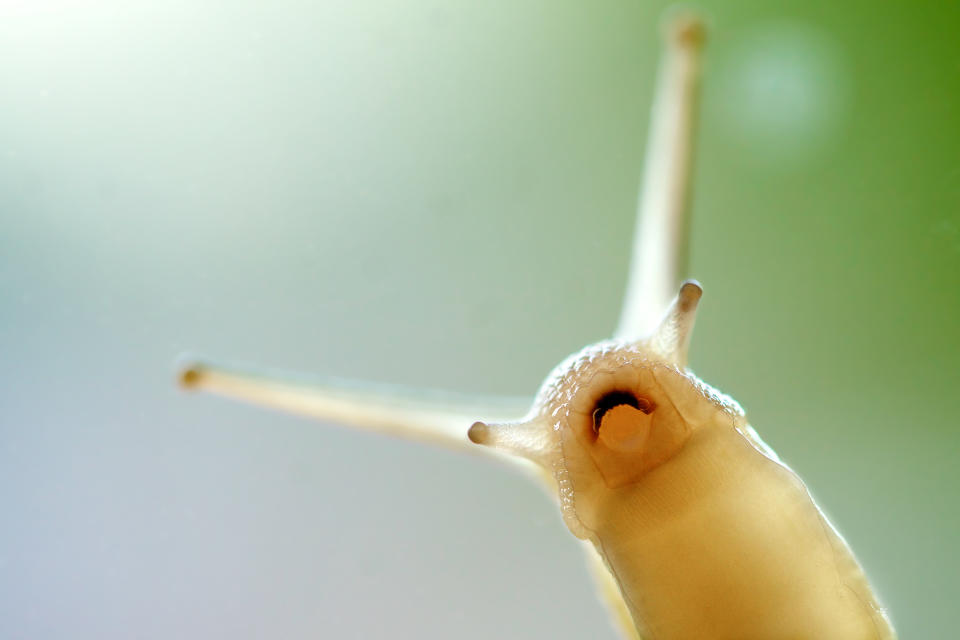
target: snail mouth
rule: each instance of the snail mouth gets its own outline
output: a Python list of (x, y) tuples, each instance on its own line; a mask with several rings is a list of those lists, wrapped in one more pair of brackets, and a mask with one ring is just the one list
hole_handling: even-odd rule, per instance
[(653, 412), (654, 408), (654, 404), (649, 400), (626, 390), (616, 390), (606, 394), (599, 399), (596, 404), (592, 414), (593, 422), (593, 429), (595, 433), (599, 433), (605, 415), (611, 410), (617, 407), (625, 405), (637, 410), (647, 415)]

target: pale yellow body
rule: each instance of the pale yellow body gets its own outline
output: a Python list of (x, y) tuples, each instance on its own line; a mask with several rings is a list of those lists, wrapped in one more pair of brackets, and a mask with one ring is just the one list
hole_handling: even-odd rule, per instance
[(767, 457), (730, 424), (715, 424), (699, 429), (672, 460), (649, 472), (643, 480), (597, 505), (598, 525), (593, 542), (614, 573), (631, 613), (646, 638), (659, 640), (676, 638), (759, 639), (817, 638), (823, 640), (881, 640), (894, 636), (861, 570), (846, 545), (815, 504), (801, 480), (789, 468)]

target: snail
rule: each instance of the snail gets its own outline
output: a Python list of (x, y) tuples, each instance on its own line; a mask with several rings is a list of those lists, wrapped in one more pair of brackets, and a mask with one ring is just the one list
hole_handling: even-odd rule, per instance
[(406, 391), (365, 386), (299, 385), (198, 362), (188, 363), (180, 373), (180, 385), (283, 410), (466, 451), (482, 451), (514, 464), (542, 483), (557, 498), (565, 525), (583, 543), (612, 616), (625, 637), (664, 640), (698, 638), (762, 639), (793, 638), (885, 640), (896, 637), (891, 622), (847, 544), (818, 507), (801, 479), (758, 437), (737, 402), (700, 380), (687, 366), (687, 356), (702, 286), (690, 279), (679, 285), (685, 266), (688, 231), (686, 217), (703, 25), (696, 17), (685, 14), (673, 18), (666, 30), (666, 55), (652, 120), (633, 259), (621, 321), (613, 339), (589, 346), (571, 356), (549, 374), (524, 417), (498, 416), (478, 402), (419, 400)]

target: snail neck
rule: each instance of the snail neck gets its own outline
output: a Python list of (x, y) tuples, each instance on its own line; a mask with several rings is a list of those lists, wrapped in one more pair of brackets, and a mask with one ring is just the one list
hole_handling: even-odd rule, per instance
[(687, 638), (755, 638), (796, 637), (846, 640), (887, 637), (878, 626), (872, 594), (855, 560), (812, 501), (803, 483), (791, 470), (763, 455), (736, 429), (716, 427), (697, 431), (677, 457), (646, 475), (640, 483), (610, 493), (593, 542), (615, 576), (639, 630), (659, 640)]

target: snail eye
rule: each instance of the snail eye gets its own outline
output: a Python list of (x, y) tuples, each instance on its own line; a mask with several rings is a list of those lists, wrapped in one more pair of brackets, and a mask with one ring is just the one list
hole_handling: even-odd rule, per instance
[(595, 433), (599, 433), (600, 428), (604, 414), (608, 411), (618, 406), (627, 405), (639, 410), (645, 414), (650, 414), (653, 410), (653, 406), (651, 402), (628, 391), (616, 390), (607, 393), (600, 398), (596, 403), (593, 412), (593, 429)]

